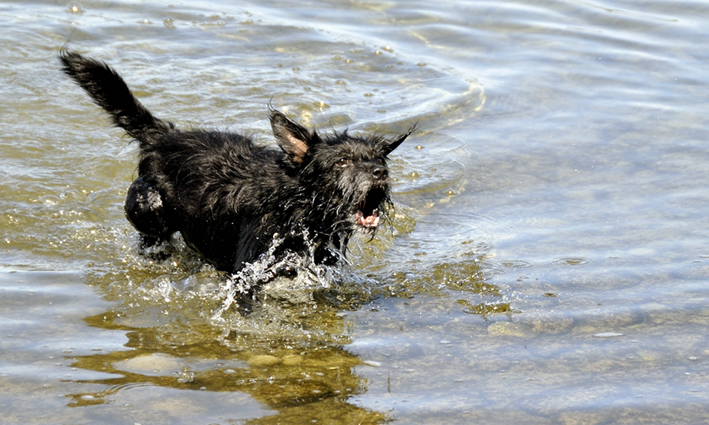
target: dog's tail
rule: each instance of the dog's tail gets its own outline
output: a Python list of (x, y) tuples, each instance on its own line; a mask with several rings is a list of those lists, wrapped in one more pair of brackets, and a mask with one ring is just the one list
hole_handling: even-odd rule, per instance
[(85, 57), (77, 53), (69, 52), (66, 48), (62, 48), (59, 57), (63, 64), (63, 71), (73, 79), (90, 95), (94, 102), (110, 114), (115, 125), (125, 130), (129, 136), (139, 141), (141, 148), (147, 147), (153, 144), (175, 128), (173, 124), (156, 118), (133, 96), (123, 79), (106, 63)]

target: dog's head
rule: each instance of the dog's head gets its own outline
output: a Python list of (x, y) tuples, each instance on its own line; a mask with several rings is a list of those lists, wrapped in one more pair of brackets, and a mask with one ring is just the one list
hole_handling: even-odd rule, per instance
[(408, 132), (391, 139), (378, 136), (363, 137), (349, 136), (346, 131), (321, 138), (315, 131), (310, 131), (288, 119), (280, 112), (271, 110), (271, 123), (274, 134), (290, 165), (299, 175), (303, 193), (310, 197), (314, 215), (321, 216), (323, 226), (338, 230), (356, 230), (373, 233), (378, 228), (385, 205), (389, 202), (390, 179), (387, 164), (387, 155), (400, 145), (413, 131), (413, 126)]

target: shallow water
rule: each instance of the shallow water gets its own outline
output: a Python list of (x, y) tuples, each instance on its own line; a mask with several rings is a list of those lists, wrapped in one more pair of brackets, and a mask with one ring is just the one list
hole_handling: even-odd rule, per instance
[[(0, 85), (4, 97), (0, 109), (0, 395), (4, 424), (378, 423), (703, 423), (709, 421), (709, 298), (707, 106), (709, 5), (699, 1), (584, 1), (456, 2), (201, 2), (6, 2), (0, 5)], [(250, 316), (241, 316), (231, 298), (230, 280), (193, 257), (177, 238), (170, 259), (156, 262), (138, 254), (136, 234), (123, 215), (123, 200), (136, 168), (136, 147), (60, 72), (56, 54), (67, 41), (71, 48), (113, 64), (141, 100), (157, 115), (185, 127), (217, 127), (249, 132), (272, 144), (267, 118), (268, 102), (323, 132), (333, 128), (393, 135), (417, 123), (419, 130), (391, 155), (395, 206), (388, 226), (373, 240), (352, 241), (351, 268), (315, 270), (303, 279), (274, 281)]]

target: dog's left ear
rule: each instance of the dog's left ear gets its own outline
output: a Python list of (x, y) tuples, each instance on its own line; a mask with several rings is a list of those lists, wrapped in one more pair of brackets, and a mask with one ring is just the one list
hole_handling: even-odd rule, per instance
[(386, 139), (382, 142), (381, 147), (382, 151), (385, 156), (392, 152), (395, 149), (403, 142), (404, 142), (411, 133), (416, 130), (416, 125), (414, 125), (405, 133), (401, 135), (394, 139)]
[(321, 141), (316, 132), (309, 130), (290, 120), (284, 114), (274, 109), (270, 109), (270, 120), (274, 136), (282, 150), (287, 154), (294, 163), (301, 164), (313, 145)]

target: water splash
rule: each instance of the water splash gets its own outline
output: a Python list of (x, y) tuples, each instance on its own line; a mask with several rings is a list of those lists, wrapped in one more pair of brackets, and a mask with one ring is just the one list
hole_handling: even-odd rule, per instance
[(243, 312), (245, 305), (260, 300), (263, 305), (268, 298), (277, 301), (285, 301), (291, 304), (299, 304), (312, 301), (313, 291), (327, 289), (342, 281), (343, 268), (349, 268), (349, 262), (341, 255), (336, 265), (329, 266), (315, 263), (315, 245), (306, 228), (299, 231), (308, 249), (304, 255), (289, 251), (284, 254), (276, 254), (285, 239), (278, 234), (274, 235), (269, 249), (254, 262), (246, 264), (241, 270), (227, 278), (216, 297), (224, 301), (212, 316), (212, 321), (223, 325), (226, 321), (225, 315), (231, 318), (234, 307)]

